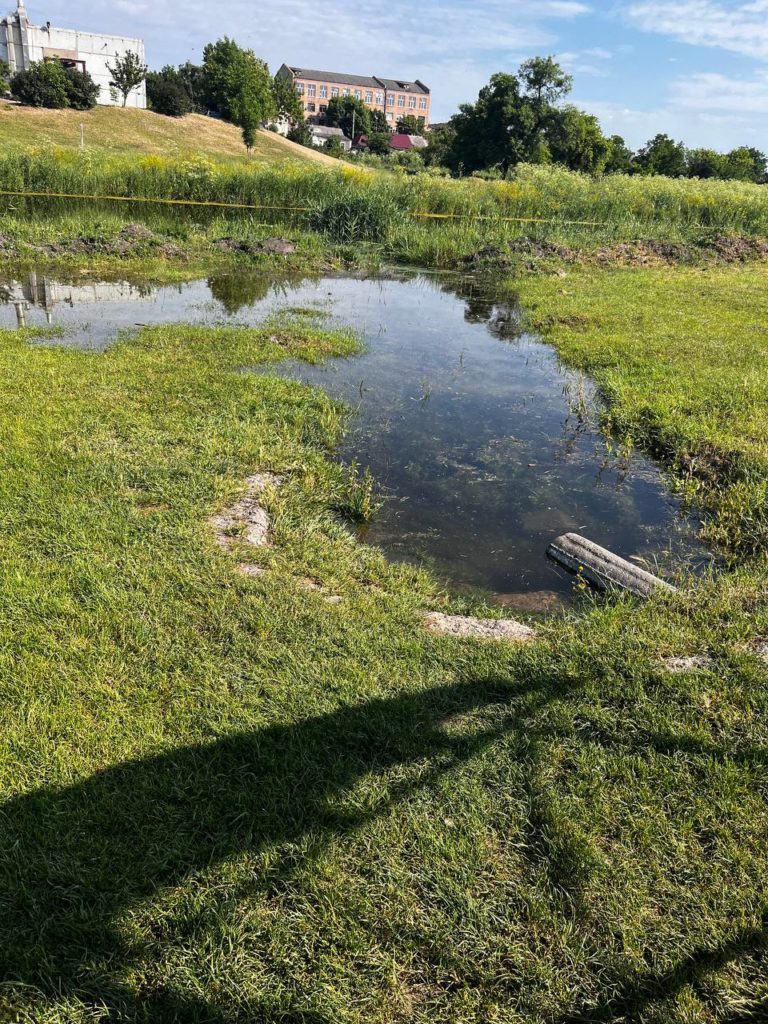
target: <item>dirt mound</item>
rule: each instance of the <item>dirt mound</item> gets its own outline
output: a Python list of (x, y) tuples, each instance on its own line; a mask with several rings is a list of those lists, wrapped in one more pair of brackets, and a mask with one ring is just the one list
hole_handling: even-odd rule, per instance
[(459, 260), (458, 265), (463, 269), (469, 271), (492, 267), (511, 267), (532, 271), (552, 269), (562, 265), (637, 266), (694, 265), (714, 263), (738, 263), (768, 258), (768, 240), (763, 238), (716, 234), (703, 236), (690, 242), (680, 242), (649, 238), (614, 243), (594, 250), (581, 250), (524, 236), (515, 239), (505, 245), (489, 245)]
[(121, 256), (148, 255), (171, 259), (184, 259), (186, 255), (183, 249), (174, 243), (164, 239), (142, 225), (130, 224), (123, 227), (117, 235), (111, 238), (104, 236), (84, 236), (59, 242), (50, 243), (29, 247), (47, 256), (88, 255)]

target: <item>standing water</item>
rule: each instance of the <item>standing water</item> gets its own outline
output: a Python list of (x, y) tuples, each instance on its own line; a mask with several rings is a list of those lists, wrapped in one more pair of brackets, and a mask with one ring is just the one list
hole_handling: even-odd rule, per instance
[(696, 524), (686, 517), (655, 466), (637, 453), (614, 452), (595, 424), (600, 401), (590, 380), (561, 366), (552, 348), (522, 331), (516, 308), (467, 279), (433, 279), (421, 275), (392, 279), (333, 278), (276, 284), (259, 275), (239, 275), (164, 287), (102, 282), (70, 285), (37, 275), (24, 282), (0, 281), (0, 324), (53, 324), (64, 329), (58, 343), (103, 349), (122, 328), (170, 322), (257, 324), (273, 311), (291, 308), (353, 326), (366, 344), (363, 354), (314, 367), (295, 361), (263, 370), (321, 386), (353, 408), (350, 429), (340, 447), (340, 457), (369, 467), (383, 493), (384, 505), (364, 534), (367, 541), (381, 546), (391, 557), (425, 564), (455, 585), (478, 587), (494, 593), (502, 603), (534, 608), (550, 606), (570, 593), (572, 580), (544, 557), (547, 544), (565, 530), (579, 532), (627, 558), (635, 558), (660, 571), (704, 563), (707, 556), (696, 540)]

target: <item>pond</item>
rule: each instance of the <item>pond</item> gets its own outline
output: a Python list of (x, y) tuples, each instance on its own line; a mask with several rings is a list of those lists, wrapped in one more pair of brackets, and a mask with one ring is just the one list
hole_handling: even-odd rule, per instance
[(547, 544), (563, 531), (576, 531), (622, 555), (663, 573), (682, 568), (698, 570), (709, 558), (696, 537), (698, 523), (683, 512), (657, 467), (638, 453), (615, 451), (598, 429), (599, 399), (590, 380), (563, 367), (551, 347), (522, 330), (519, 312), (511, 301), (497, 301), (489, 288), (467, 278), (415, 275), (370, 279), (332, 277), (300, 281), (269, 281), (262, 275), (239, 274), (169, 286), (115, 282), (64, 282), (33, 274), (27, 280), (0, 282), (0, 325), (53, 324), (64, 330), (57, 343), (102, 349), (123, 329), (172, 321), (257, 324), (276, 309), (297, 308), (355, 327), (365, 342), (364, 354), (314, 367), (294, 361), (264, 370), (321, 386), (353, 407), (349, 430), (340, 447), (340, 457), (369, 467), (383, 495), (383, 507), (361, 536), (384, 549), (390, 557), (427, 565), (452, 585), (489, 590), (499, 603), (527, 610), (545, 610), (568, 599), (573, 580), (545, 557)]

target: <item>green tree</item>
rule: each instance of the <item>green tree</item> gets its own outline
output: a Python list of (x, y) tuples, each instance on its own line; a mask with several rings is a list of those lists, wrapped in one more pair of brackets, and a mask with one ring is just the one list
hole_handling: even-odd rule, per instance
[(519, 79), (523, 86), (523, 93), (532, 99), (537, 107), (553, 106), (571, 92), (573, 80), (552, 57), (547, 57), (534, 57), (524, 62), (519, 69)]
[(273, 81), (273, 90), (275, 114), (278, 120), (285, 120), (292, 126), (304, 121), (304, 111), (300, 98), (292, 81), (285, 76), (277, 75)]
[(611, 152), (611, 142), (603, 135), (598, 119), (594, 116), (579, 110), (574, 106), (568, 105), (552, 116), (547, 131), (547, 143), (553, 161), (564, 165), (572, 170), (595, 174), (601, 173), (605, 168)]
[(257, 130), (259, 125), (275, 115), (275, 102), (272, 79), (267, 64), (250, 50), (243, 49), (226, 37), (213, 44), (208, 44), (204, 49), (202, 91), (209, 104), (224, 118), (247, 130), (249, 136)]
[(61, 109), (69, 106), (68, 91), (68, 82), (64, 68), (59, 61), (41, 61), (31, 63), (29, 68), (16, 73), (11, 80), (11, 94), (23, 105)]
[(288, 139), (298, 144), (305, 146), (309, 146), (313, 145), (311, 132), (309, 124), (303, 119), (292, 126), (287, 135)]
[(133, 89), (137, 88), (145, 80), (148, 70), (147, 65), (142, 62), (138, 54), (129, 50), (122, 56), (116, 55), (114, 65), (107, 63), (107, 68), (112, 77), (112, 84), (122, 96), (123, 101), (122, 106), (126, 107), (128, 97)]
[(193, 110), (200, 113), (206, 113), (209, 108), (204, 94), (204, 80), (203, 69), (201, 65), (196, 65), (188, 61), (178, 67), (179, 80), (189, 95)]
[(396, 121), (396, 128), (398, 133), (410, 135), (420, 135), (424, 132), (425, 117), (418, 117), (414, 115), (403, 115)]
[(686, 153), (684, 144), (673, 140), (665, 134), (659, 133), (637, 152), (635, 160), (636, 165), (643, 174), (678, 177), (686, 174)]
[(724, 176), (734, 179), (759, 183), (764, 183), (766, 178), (766, 157), (764, 153), (752, 147), (743, 146), (735, 149), (726, 154), (724, 158)]
[(3, 60), (0, 60), (0, 93), (4, 94), (8, 92), (10, 87), (10, 67), (7, 61)]
[(90, 110), (96, 105), (100, 92), (99, 86), (95, 82), (89, 73), (74, 67), (69, 67), (64, 69), (67, 82), (67, 95), (69, 107), (76, 110)]
[(502, 174), (520, 162), (529, 159), (536, 149), (536, 118), (530, 104), (522, 99), (517, 77), (507, 73), (497, 73), (492, 76), (488, 85), (481, 89), (475, 104), (463, 104), (451, 120), (453, 128), (453, 143), (446, 156), (450, 168), (461, 173), (498, 167)]
[(609, 140), (610, 148), (607, 160), (604, 169), (606, 173), (622, 173), (626, 174), (631, 172), (633, 165), (633, 153), (621, 136), (617, 135), (612, 135)]
[(392, 152), (390, 142), (390, 133), (388, 132), (371, 132), (368, 138), (368, 149), (371, 153), (383, 156), (387, 156)]
[(351, 96), (347, 97), (333, 97), (329, 102), (325, 117), (325, 124), (331, 127), (340, 127), (349, 138), (353, 138), (361, 134), (371, 134), (371, 111), (363, 101)]
[(158, 72), (149, 72), (146, 79), (147, 99), (150, 109), (157, 113), (173, 117), (180, 117), (191, 112), (193, 108), (193, 102), (181, 72), (170, 66), (166, 66)]
[(337, 137), (332, 136), (328, 138), (323, 147), (324, 152), (329, 155), (338, 158), (342, 156), (345, 151), (340, 139)]
[(455, 145), (455, 129), (452, 121), (435, 128), (431, 128), (427, 136), (428, 146), (424, 153), (424, 161), (428, 166), (437, 167), (449, 167), (451, 153)]
[(384, 134), (382, 133), (390, 134), (391, 130), (384, 111), (376, 109), (370, 110), (370, 134)]
[(726, 170), (726, 158), (715, 150), (703, 148), (688, 150), (686, 157), (686, 172), (688, 176), (702, 179), (727, 177)]
[(25, 105), (57, 109), (70, 108), (81, 110), (91, 109), (95, 106), (99, 93), (99, 88), (88, 73), (74, 68), (64, 68), (59, 60), (44, 60), (39, 62), (33, 62), (29, 68), (14, 75), (11, 84), (11, 94), (21, 103)]

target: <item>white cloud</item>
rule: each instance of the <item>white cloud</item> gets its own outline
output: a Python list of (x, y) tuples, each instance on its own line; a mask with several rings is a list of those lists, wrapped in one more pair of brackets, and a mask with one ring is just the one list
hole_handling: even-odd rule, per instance
[(700, 73), (678, 79), (671, 84), (670, 99), (674, 106), (695, 110), (710, 111), (714, 110), (731, 111), (739, 113), (768, 114), (768, 72), (762, 70), (753, 79), (734, 79), (718, 73)]
[(629, 20), (640, 29), (670, 36), (682, 42), (700, 46), (717, 47), (759, 59), (768, 59), (768, 0), (759, 0), (727, 6), (715, 0), (641, 0), (628, 6), (626, 13)]
[[(527, 0), (485, 0), (479, 5), (460, 0), (390, 0), (385, 4), (360, 4), (351, 8), (347, 0), (326, 0), (320, 9), (314, 0), (263, 0), (256, 9), (250, 0), (220, 0), (213, 13), (207, 0), (169, 0), (161, 5), (142, 0), (116, 0), (112, 5), (99, 0), (80, 0), (74, 13), (71, 0), (46, 0), (44, 14), (54, 24), (145, 38), (149, 66), (200, 59), (202, 45), (225, 34), (252, 48), (275, 69), (283, 62), (367, 74), (419, 77), (434, 88), (434, 117), (440, 120), (454, 112), (458, 103), (473, 99), (494, 70), (513, 70), (519, 61), (537, 52), (553, 52), (557, 39), (552, 29), (554, 22), (580, 17), (590, 10), (582, 0), (544, 0), (533, 7)], [(33, 21), (41, 0), (28, 0)]]

